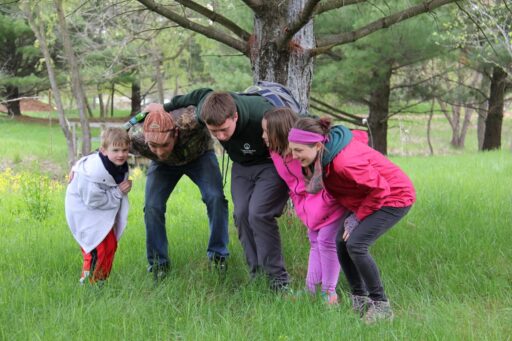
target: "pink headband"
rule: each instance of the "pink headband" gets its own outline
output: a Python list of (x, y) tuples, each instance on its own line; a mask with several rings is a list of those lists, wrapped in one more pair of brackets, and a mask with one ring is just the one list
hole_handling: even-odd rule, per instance
[(292, 128), (289, 133), (288, 136), (288, 141), (291, 142), (306, 144), (310, 144), (320, 142), (324, 142), (328, 139), (326, 137), (320, 134), (303, 130), (295, 128)]

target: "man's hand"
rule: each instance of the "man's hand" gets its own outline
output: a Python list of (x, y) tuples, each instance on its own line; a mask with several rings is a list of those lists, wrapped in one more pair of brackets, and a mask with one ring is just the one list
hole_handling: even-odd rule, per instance
[(346, 218), (344, 222), (344, 226), (343, 241), (347, 241), (353, 231), (358, 226), (360, 222), (356, 216), (355, 214), (352, 214)]
[(143, 112), (154, 113), (152, 112), (159, 113), (165, 113), (165, 111), (162, 104), (156, 103), (152, 103), (148, 105), (143, 109)]
[(126, 180), (125, 180), (118, 185), (120, 191), (125, 195), (129, 193), (132, 187), (132, 180), (128, 180), (130, 179)]

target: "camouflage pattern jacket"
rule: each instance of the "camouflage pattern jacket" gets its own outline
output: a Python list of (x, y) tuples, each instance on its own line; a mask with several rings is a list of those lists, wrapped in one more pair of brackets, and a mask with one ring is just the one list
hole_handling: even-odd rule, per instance
[(177, 166), (184, 165), (193, 161), (209, 150), (213, 150), (213, 140), (206, 126), (199, 124), (196, 118), (194, 106), (189, 106), (185, 108), (180, 108), (169, 112), (178, 129), (178, 139), (170, 156), (165, 160), (159, 160), (155, 154), (151, 152), (144, 138), (143, 129), (143, 121), (130, 128), (129, 133), (132, 145), (131, 146), (132, 151), (154, 161), (172, 166)]

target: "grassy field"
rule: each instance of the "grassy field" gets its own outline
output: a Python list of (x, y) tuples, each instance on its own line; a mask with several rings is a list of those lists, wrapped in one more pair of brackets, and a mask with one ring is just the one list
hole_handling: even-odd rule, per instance
[[(512, 333), (512, 234), (512, 156), (508, 147), (498, 152), (479, 153), (468, 151), (435, 156), (392, 157), (411, 177), (417, 189), (418, 202), (407, 216), (373, 247), (372, 252), (381, 268), (384, 283), (396, 314), (394, 322), (366, 327), (350, 310), (345, 279), (340, 280), (338, 289), (342, 300), (337, 308), (328, 308), (317, 298), (292, 299), (269, 292), (264, 279), (249, 283), (242, 250), (231, 221), (230, 262), (228, 276), (223, 281), (207, 269), (206, 246), (208, 233), (206, 212), (198, 191), (188, 179), (182, 179), (168, 204), (168, 232), (173, 268), (171, 276), (156, 286), (145, 271), (145, 234), (142, 211), (143, 203), (144, 173), (134, 170), (134, 187), (130, 194), (131, 208), (128, 228), (120, 242), (111, 278), (103, 288), (77, 285), (81, 262), (81, 254), (68, 229), (63, 212), (65, 157), (64, 140), (58, 126), (25, 125), (0, 118), (2, 148), (0, 178), (0, 226), (2, 230), (0, 266), (0, 340), (106, 340), (342, 340), (346, 339), (467, 340), (510, 340)], [(304, 227), (292, 216), (285, 214), (280, 220), (286, 264), (293, 278), (293, 287), (300, 290), (304, 285), (308, 246)], [(57, 176), (48, 176), (49, 164), (63, 172)]]

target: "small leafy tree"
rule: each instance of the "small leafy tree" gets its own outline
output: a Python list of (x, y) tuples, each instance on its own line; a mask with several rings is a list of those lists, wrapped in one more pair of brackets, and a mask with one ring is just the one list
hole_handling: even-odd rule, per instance
[(38, 91), (48, 87), (48, 83), (40, 64), (41, 54), (39, 50), (35, 45), (36, 37), (25, 20), (10, 6), (11, 11), (4, 13), (0, 12), (0, 101), (7, 107), (8, 115), (16, 116), (21, 115), (20, 104), (20, 98), (26, 96), (31, 96)]

